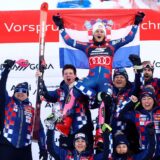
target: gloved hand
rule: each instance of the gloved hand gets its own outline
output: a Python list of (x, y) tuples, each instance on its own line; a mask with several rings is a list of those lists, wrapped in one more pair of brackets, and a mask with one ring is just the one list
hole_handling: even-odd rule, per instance
[(134, 67), (134, 69), (138, 72), (142, 72), (143, 70), (143, 68), (140, 57), (138, 55), (132, 54), (130, 56), (129, 54), (129, 59), (132, 63)]
[(146, 127), (147, 132), (149, 136), (153, 136), (155, 133), (154, 124), (155, 123), (151, 122), (147, 124)]
[(105, 122), (102, 126), (102, 132), (111, 132), (112, 130), (112, 128), (110, 127), (111, 126), (106, 123)]
[(111, 96), (104, 92), (99, 92), (96, 97), (97, 97), (97, 100), (100, 101), (106, 101), (110, 102), (111, 100)]
[(58, 15), (54, 15), (52, 18), (52, 19), (56, 25), (57, 26), (59, 27), (59, 31), (60, 30), (64, 28), (63, 19)]
[(139, 65), (137, 66), (141, 65), (141, 60), (139, 56), (134, 54), (130, 54), (129, 56), (129, 60), (132, 62), (133, 66), (135, 65)]
[(42, 160), (47, 160), (48, 158), (48, 154), (46, 149), (40, 149), (39, 155), (39, 159)]
[(3, 67), (6, 68), (10, 68), (15, 64), (15, 60), (12, 60), (8, 59), (4, 61)]
[(44, 121), (44, 123), (47, 129), (52, 130), (54, 129), (55, 123), (57, 120), (57, 119), (54, 113), (50, 114)]
[(104, 92), (100, 92), (97, 94), (97, 98), (99, 101), (103, 101), (104, 103), (108, 103), (109, 106), (112, 102), (112, 100), (111, 96)]
[(134, 25), (138, 25), (142, 22), (145, 15), (143, 12), (138, 12), (135, 17)]

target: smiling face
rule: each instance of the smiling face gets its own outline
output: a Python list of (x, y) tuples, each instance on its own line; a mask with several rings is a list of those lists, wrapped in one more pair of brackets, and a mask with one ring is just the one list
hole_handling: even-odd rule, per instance
[(144, 76), (144, 80), (147, 81), (153, 77), (153, 70), (150, 68), (144, 68), (143, 70)]
[(75, 141), (75, 145), (74, 145), (76, 150), (80, 153), (86, 150), (87, 145), (85, 140), (83, 139), (78, 139)]
[(97, 29), (94, 33), (93, 35), (94, 39), (94, 41), (98, 42), (102, 42), (105, 38), (105, 33), (103, 29)]
[(128, 150), (128, 148), (126, 144), (120, 144), (116, 146), (116, 152), (119, 154), (126, 154)]
[(126, 78), (122, 75), (118, 75), (114, 77), (113, 82), (114, 86), (119, 89), (121, 89), (125, 87), (127, 83)]
[(28, 98), (28, 97), (27, 93), (21, 92), (15, 92), (14, 95), (18, 100), (23, 101)]
[(144, 109), (149, 111), (152, 110), (152, 109), (154, 105), (154, 101), (152, 97), (148, 96), (144, 96), (143, 98), (142, 96), (141, 102)]
[(70, 85), (71, 84), (75, 81), (76, 77), (76, 75), (72, 69), (65, 69), (63, 75), (64, 80), (66, 84)]

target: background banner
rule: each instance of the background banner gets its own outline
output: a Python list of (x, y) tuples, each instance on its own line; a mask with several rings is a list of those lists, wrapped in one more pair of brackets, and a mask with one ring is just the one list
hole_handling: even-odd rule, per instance
[[(33, 5), (33, 0), (29, 0), (22, 3), (14, 0), (14, 3), (6, 0), (0, 7), (0, 64), (1, 64), (7, 59), (17, 60), (22, 58), (29, 60), (29, 66), (25, 69), (20, 68), (15, 63), (8, 78), (7, 89), (12, 96), (14, 87), (17, 83), (27, 81), (29, 84), (30, 94), (29, 94), (33, 107), (35, 103), (36, 83), (35, 73), (38, 66), (39, 44), (39, 11), (40, 3), (43, 1), (37, 0)], [(88, 32), (84, 26), (84, 22), (93, 20), (102, 19), (111, 20), (115, 22), (110, 33), (108, 33), (109, 38), (112, 39), (121, 37), (127, 34), (134, 19), (135, 14), (139, 9), (99, 9), (102, 4), (105, 8), (109, 2), (101, 2), (98, 0), (94, 0), (97, 8), (81, 9), (58, 9), (49, 3), (49, 12), (47, 26), (45, 54), (45, 58), (47, 65), (47, 69), (45, 70), (44, 77), (45, 82), (49, 90), (56, 89), (62, 80), (60, 64), (62, 66), (63, 61), (67, 60), (64, 50), (73, 49), (66, 46), (64, 44), (57, 28), (52, 21), (52, 15), (59, 12), (64, 19), (65, 27), (67, 28), (67, 32), (74, 38), (81, 38), (78, 40), (89, 40)], [(154, 71), (154, 76), (160, 77), (160, 61), (159, 57), (160, 45), (160, 13), (155, 10), (144, 9), (140, 9), (142, 11), (146, 14), (145, 18), (140, 28), (134, 43), (127, 47), (136, 46), (140, 46), (137, 53), (139, 53), (142, 60), (149, 60), (154, 63), (155, 70)], [(45, 106), (52, 106), (53, 104), (42, 103), (41, 118), (42, 122), (51, 112), (51, 108)], [(77, 73), (79, 78), (85, 77), (88, 73), (88, 69), (78, 69)], [(33, 144), (33, 154), (34, 160), (38, 160), (38, 149), (37, 144)], [(78, 55), (74, 62), (81, 66), (82, 62), (86, 65), (88, 62)], [(134, 78), (132, 67), (126, 69), (129, 75), (129, 79), (133, 82)], [(125, 62), (127, 58), (123, 56), (119, 56), (121, 60), (117, 59), (117, 61), (121, 61)], [(93, 122), (97, 114), (97, 110), (93, 110)], [(128, 49), (124, 49), (123, 52), (128, 53)], [(2, 65), (0, 65), (0, 69), (2, 72), (3, 69)], [(92, 2), (90, 7), (94, 7)], [(83, 61), (81, 62), (78, 61), (79, 59)], [(97, 5), (99, 1), (99, 6)]]

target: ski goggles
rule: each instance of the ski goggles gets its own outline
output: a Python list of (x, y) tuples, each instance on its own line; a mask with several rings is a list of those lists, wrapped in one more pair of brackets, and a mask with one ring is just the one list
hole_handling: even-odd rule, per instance
[(23, 93), (28, 93), (28, 90), (23, 88), (16, 88), (14, 92)]
[(116, 68), (114, 71), (114, 73), (126, 73), (126, 72), (125, 68)]
[(142, 63), (143, 67), (143, 68), (147, 68), (154, 69), (153, 63), (152, 65), (150, 61), (145, 61)]

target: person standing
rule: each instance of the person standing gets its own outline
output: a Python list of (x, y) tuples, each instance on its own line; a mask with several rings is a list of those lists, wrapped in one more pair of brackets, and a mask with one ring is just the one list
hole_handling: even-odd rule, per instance
[[(32, 135), (33, 126), (34, 108), (33, 108), (31, 103), (29, 100), (29, 96), (28, 83), (26, 82), (21, 83), (17, 84), (14, 90), (13, 96), (9, 96), (8, 93), (6, 89), (6, 85), (8, 77), (9, 72), (10, 72), (13, 65), (14, 65), (15, 61), (11, 60), (6, 60), (3, 65), (4, 69), (1, 76), (0, 85), (0, 159), (3, 160), (32, 160), (32, 153), (31, 149)], [(43, 160), (47, 160), (48, 155), (45, 146), (45, 136), (43, 126), (41, 125), (39, 133), (40, 133), (39, 141), (39, 145), (40, 153), (39, 158), (43, 158)]]

